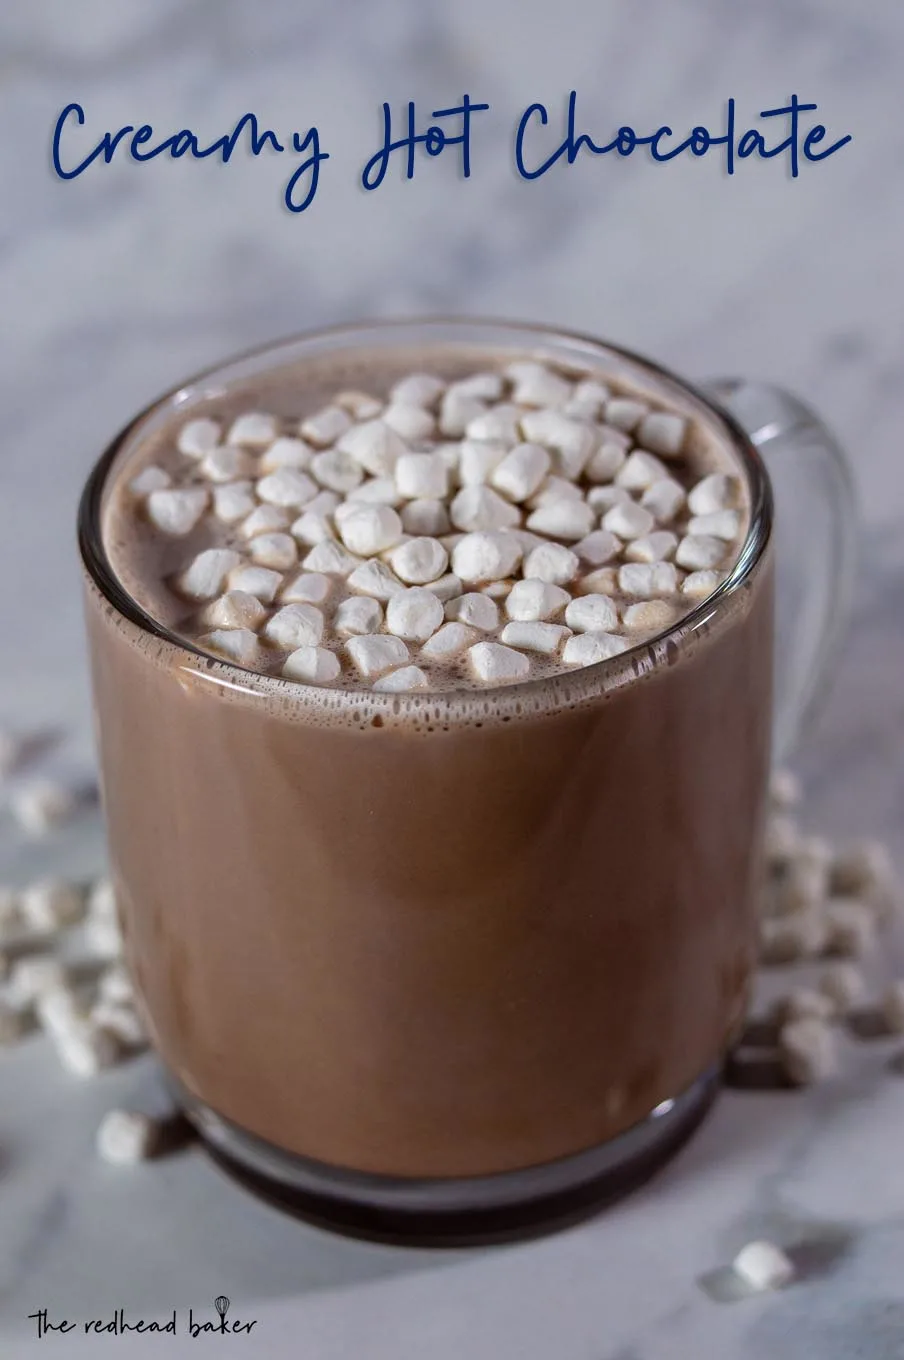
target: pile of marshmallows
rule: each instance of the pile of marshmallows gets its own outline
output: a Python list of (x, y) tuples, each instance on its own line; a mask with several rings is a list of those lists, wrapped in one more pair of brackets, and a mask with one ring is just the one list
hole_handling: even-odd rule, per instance
[(351, 674), (376, 690), (403, 691), (429, 687), (428, 670), (465, 661), (467, 678), (495, 686), (528, 678), (533, 657), (579, 668), (613, 656), (666, 628), (719, 585), (741, 529), (736, 478), (713, 472), (689, 488), (682, 456), (688, 421), (587, 379), (574, 382), (538, 362), (522, 361), (448, 385), (428, 374), (411, 374), (393, 386), (386, 405), (361, 392), (343, 392), (286, 436), (273, 415), (247, 411), (225, 431), (211, 418), (190, 419), (179, 431), (176, 447), (190, 461), (182, 480), (158, 466), (147, 466), (131, 483), (153, 525), (165, 535), (187, 535), (205, 521), (217, 528), (221, 545), (201, 551), (174, 580), (175, 590), (200, 606), (200, 644), (250, 668), (270, 670), (277, 660), (284, 677), (323, 686)]
[[(805, 1085), (832, 1076), (839, 1068), (836, 1026), (853, 1018), (868, 998), (860, 963), (876, 952), (879, 933), (890, 928), (903, 905), (901, 887), (886, 847), (878, 841), (862, 840), (845, 847), (834, 847), (822, 837), (804, 834), (791, 813), (800, 796), (796, 781), (788, 772), (778, 772), (772, 783), (772, 813), (767, 824), (766, 845), (767, 873), (761, 904), (760, 964), (768, 968), (802, 964), (819, 966), (811, 985), (792, 987), (776, 1000), (765, 1020), (775, 1028), (778, 1052), (786, 1077), (794, 1084)], [(874, 1037), (904, 1033), (904, 978), (890, 984), (867, 1011)], [(753, 1024), (762, 1031), (762, 1020)]]

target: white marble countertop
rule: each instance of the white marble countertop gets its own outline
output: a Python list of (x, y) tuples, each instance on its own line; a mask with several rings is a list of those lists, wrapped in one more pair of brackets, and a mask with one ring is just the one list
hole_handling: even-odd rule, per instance
[[(23, 730), (62, 726), (69, 736), (54, 758), (80, 768), (91, 762), (90, 727), (73, 525), (79, 485), (104, 443), (135, 410), (187, 372), (275, 335), (351, 318), (432, 311), (510, 315), (596, 331), (697, 377), (735, 371), (788, 384), (823, 412), (850, 450), (865, 523), (853, 622), (827, 707), (798, 754), (807, 789), (806, 819), (821, 831), (885, 835), (900, 856), (904, 810), (904, 489), (899, 432), (904, 426), (904, 329), (898, 288), (904, 208), (894, 93), (904, 51), (904, 13), (895, 0), (763, 0), (762, 4), (503, 0), (243, 3), (239, 0), (47, 0), (0, 14), (2, 145), (0, 564), (2, 646), (0, 724)], [(191, 1341), (34, 1340), (31, 1311), (91, 1318), (121, 1306), (146, 1316), (205, 1311), (220, 1292), (257, 1328), (223, 1345), (241, 1355), (521, 1360), (847, 1360), (904, 1355), (904, 1079), (889, 1069), (893, 1043), (859, 1044), (842, 1079), (810, 1095), (727, 1093), (697, 1137), (651, 1186), (596, 1221), (529, 1245), (443, 1255), (348, 1242), (285, 1219), (229, 1184), (199, 1150), (124, 1174), (97, 1163), (91, 1145), (99, 1113), (153, 1077), (141, 1062), (84, 1087), (60, 1074), (38, 1039), (0, 1058), (0, 1354), (103, 1355), (106, 1343), (138, 1353), (194, 1354)], [(581, 162), (526, 185), (512, 171), (511, 132), (520, 111), (536, 99), (559, 111), (575, 87), (590, 130), (718, 122), (731, 95), (750, 117), (798, 92), (850, 146), (793, 182), (778, 164), (751, 165), (729, 181), (714, 162)], [(238, 154), (233, 164), (113, 161), (65, 184), (50, 174), (48, 151), (54, 119), (68, 101), (83, 104), (91, 132), (149, 121), (165, 135), (185, 125), (213, 139), (249, 110), (283, 131), (318, 123), (333, 158), (312, 209), (297, 218), (281, 208), (283, 165)], [(355, 176), (376, 145), (380, 102), (445, 108), (466, 92), (493, 105), (468, 183), (442, 158), (365, 195)], [(757, 1233), (824, 1243), (807, 1278), (783, 1293), (730, 1305), (714, 1302), (699, 1282)], [(39, 847), (27, 845), (0, 812), (0, 878), (18, 881), (54, 865), (77, 873), (102, 862), (98, 827), (81, 822)], [(894, 940), (882, 966), (902, 968), (904, 944)]]

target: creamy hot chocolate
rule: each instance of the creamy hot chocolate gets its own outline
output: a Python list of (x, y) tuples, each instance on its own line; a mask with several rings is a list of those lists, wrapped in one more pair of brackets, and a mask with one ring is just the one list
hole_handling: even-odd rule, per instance
[[(769, 554), (702, 612), (691, 579), (709, 596), (732, 566), (750, 516), (746, 478), (725, 427), (698, 402), (628, 385), (601, 367), (581, 374), (544, 358), (546, 403), (519, 402), (516, 363), (535, 355), (383, 346), (379, 352), (341, 350), (267, 372), (136, 424), (107, 472), (99, 513), (109, 567), (144, 614), (88, 584), (88, 604), (106, 814), (127, 952), (161, 1058), (193, 1099), (275, 1147), (335, 1167), (406, 1177), (479, 1176), (542, 1164), (595, 1146), (626, 1130), (717, 1066), (743, 1016), (755, 945), (754, 895), (768, 756), (772, 628)], [(399, 439), (436, 462), (408, 465), (409, 496), (370, 444), (357, 481), (347, 431), (383, 416), (393, 386), (414, 373), (439, 381)], [(501, 406), (550, 411), (603, 433), (570, 479), (565, 441), (510, 410), (488, 425), (469, 424)], [(389, 572), (403, 589), (431, 591), (444, 616), (424, 639), (390, 630)], [(382, 521), (366, 517), (352, 545), (336, 510), (375, 480), (372, 504), (393, 510), (408, 538), (367, 553)], [(466, 441), (538, 446), (550, 460), (526, 454), (492, 483), (507, 454), (486, 453), (487, 475), (455, 510)], [(415, 588), (391, 556), (416, 538), (434, 539), (447, 554), (413, 569), (439, 573)], [(456, 571), (457, 534), (517, 544), (518, 552)], [(515, 622), (564, 629), (541, 648), (503, 630)], [(464, 391), (457, 416), (445, 389), (476, 374), (491, 375), (502, 386)], [(454, 655), (430, 656), (429, 642), (453, 622), (466, 630)], [(657, 569), (662, 593), (630, 594), (631, 565)], [(291, 467), (304, 482), (268, 500), (260, 481)], [(414, 667), (408, 692), (384, 692), (380, 679)], [(295, 590), (311, 609), (271, 627)], [(498, 649), (482, 671), (471, 650), (486, 637)], [(360, 638), (383, 638), (386, 654), (354, 655)], [(230, 666), (228, 633), (242, 631), (248, 646)], [(324, 476), (356, 482), (322, 501)], [(152, 498), (172, 489), (200, 492), (193, 503)], [(503, 515), (510, 524), (478, 529), (471, 515)], [(206, 568), (192, 566), (208, 550), (236, 554)], [(660, 602), (632, 631), (628, 609)], [(554, 478), (578, 488), (542, 501)], [(349, 584), (364, 562), (371, 590)], [(240, 526), (256, 514), (261, 534), (244, 535)], [(299, 682), (284, 667), (299, 650)], [(630, 545), (668, 533), (642, 552)], [(562, 517), (532, 518), (552, 505)]]

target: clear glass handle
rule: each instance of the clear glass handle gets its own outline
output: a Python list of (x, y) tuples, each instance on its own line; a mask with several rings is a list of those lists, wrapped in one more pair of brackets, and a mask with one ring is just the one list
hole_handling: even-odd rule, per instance
[(706, 390), (744, 429), (762, 457), (772, 480), (775, 504), (776, 610), (775, 714), (772, 756), (777, 763), (787, 759), (822, 695), (847, 619), (855, 564), (857, 513), (854, 489), (846, 457), (832, 434), (808, 407), (787, 391), (769, 384), (729, 378), (707, 382)]

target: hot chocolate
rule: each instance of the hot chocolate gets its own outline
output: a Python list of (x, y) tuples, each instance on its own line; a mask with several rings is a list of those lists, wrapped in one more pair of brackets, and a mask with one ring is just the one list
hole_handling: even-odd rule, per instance
[[(636, 368), (610, 372), (604, 354), (584, 373), (541, 355), (568, 420), (609, 424), (613, 475), (590, 481), (590, 450), (574, 483), (619, 494), (575, 520), (536, 517), (550, 479), (568, 480), (565, 450), (542, 445), (542, 421), (509, 430), (489, 419), (485, 439), (548, 449), (509, 464), (493, 494), (519, 514), (507, 527), (470, 529), (442, 520), (461, 489), (461, 443), (474, 435), (444, 432), (442, 388), (537, 356), (451, 346), (356, 348), (353, 343), (284, 365), (278, 354), (254, 376), (151, 414), (131, 429), (94, 489), (101, 542), (87, 593), (106, 816), (128, 957), (162, 1061), (196, 1101), (273, 1146), (333, 1167), (401, 1177), (482, 1177), (577, 1154), (625, 1131), (717, 1066), (743, 1016), (755, 948), (754, 896), (769, 743), (772, 609), (770, 557), (734, 567), (754, 507), (732, 434), (704, 404)], [(381, 520), (366, 515), (353, 547), (331, 502), (306, 512), (327, 477), (353, 479), (355, 454), (312, 463), (382, 411), (394, 384), (415, 373), (437, 380), (421, 426), (397, 437), (434, 462), (408, 465), (413, 487), (436, 494), (379, 498), (410, 531), (384, 516), (392, 544), (366, 552)], [(462, 579), (455, 553), (465, 538), (523, 534), (516, 557)], [(664, 539), (633, 555), (629, 545), (658, 534), (713, 539), (690, 518), (732, 510), (709, 564)], [(347, 583), (361, 563), (330, 573), (330, 551), (369, 563), (370, 578), (402, 582), (385, 596)], [(419, 596), (395, 628), (389, 617), (402, 588), (429, 594), (442, 608), (424, 637)], [(652, 445), (650, 459), (616, 482), (645, 419)], [(203, 491), (172, 533), (178, 501), (148, 502), (158, 491)], [(733, 503), (686, 508), (686, 494), (703, 480)], [(204, 572), (186, 589), (186, 572), (209, 550), (230, 554)], [(378, 638), (394, 657), (357, 660), (354, 643)], [(607, 389), (594, 412), (578, 413), (579, 384)], [(407, 668), (424, 676), (388, 694), (377, 681)], [(454, 623), (462, 646), (431, 654), (430, 643)], [(457, 516), (500, 512), (488, 496), (473, 496)], [(437, 542), (449, 561), (418, 551), (391, 558), (420, 538)], [(618, 540), (606, 561), (592, 558), (594, 533)], [(259, 480), (295, 466), (268, 501)], [(248, 650), (228, 653), (228, 632), (248, 633)], [(512, 388), (483, 403), (485, 415), (512, 399)], [(378, 466), (348, 489), (391, 478)], [(246, 547), (262, 536), (279, 540), (255, 556)], [(701, 594), (708, 604), (681, 588), (696, 571)], [(306, 648), (297, 680), (285, 666)], [(556, 581), (556, 560), (577, 561)], [(668, 471), (643, 483), (659, 459)], [(261, 534), (241, 535), (253, 514)], [(516, 674), (503, 654), (526, 658)], [(221, 437), (246, 417), (231, 443)]]

